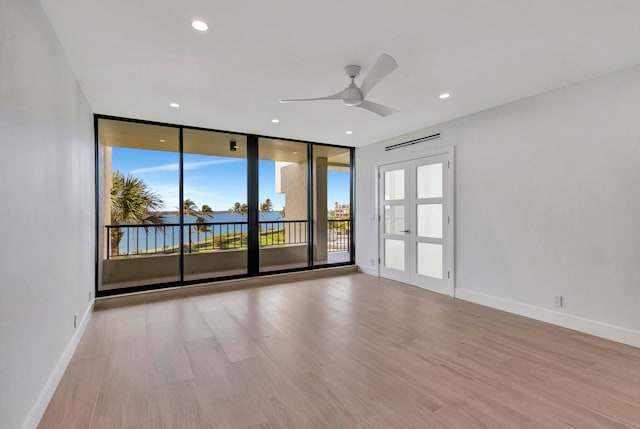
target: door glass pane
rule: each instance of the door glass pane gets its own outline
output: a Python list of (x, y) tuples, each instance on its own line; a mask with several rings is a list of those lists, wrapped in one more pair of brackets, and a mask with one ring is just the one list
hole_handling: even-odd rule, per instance
[[(309, 255), (308, 250), (308, 179), (307, 144), (273, 139), (260, 138), (258, 151), (259, 159), (259, 261), (261, 272), (296, 268), (308, 266)], [(324, 201), (326, 210), (326, 197)]]
[(387, 171), (384, 176), (384, 186), (385, 190), (384, 197), (385, 200), (393, 200), (404, 199), (404, 169), (399, 170)]
[(439, 279), (443, 279), (443, 246), (440, 244), (418, 242), (417, 245), (417, 273), (423, 275), (433, 277)]
[(98, 191), (100, 200), (99, 225), (101, 232), (98, 236), (100, 257), (99, 272), (99, 291), (160, 283), (179, 281), (180, 230), (178, 214), (179, 198), (179, 132), (177, 128), (104, 119), (98, 120), (99, 179)]
[(437, 163), (435, 164), (425, 165), (417, 167), (417, 198), (442, 198), (443, 194), (443, 181), (442, 177), (443, 165), (442, 163)]
[(442, 204), (417, 204), (417, 228), (419, 237), (442, 238), (443, 236), (442, 208)]
[(192, 280), (246, 274), (247, 270), (247, 210), (247, 183), (246, 136), (201, 130), (183, 129), (184, 199), (182, 205), (184, 216), (184, 280)]
[(313, 261), (314, 265), (320, 265), (347, 262), (351, 261), (351, 236), (352, 226), (350, 205), (351, 197), (351, 153), (349, 149), (320, 145), (312, 145), (313, 160), (313, 205), (314, 211), (312, 215), (313, 221)]
[(403, 240), (385, 239), (385, 267), (400, 270), (405, 270), (405, 256), (404, 252), (405, 248), (405, 244)]
[(390, 234), (400, 234), (405, 228), (404, 205), (385, 205), (384, 216), (385, 221), (384, 228), (384, 232)]

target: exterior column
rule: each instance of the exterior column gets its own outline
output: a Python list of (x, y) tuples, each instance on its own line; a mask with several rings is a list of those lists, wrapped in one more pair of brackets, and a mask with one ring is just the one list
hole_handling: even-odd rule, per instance
[(313, 245), (314, 253), (314, 261), (327, 261), (327, 215), (328, 211), (327, 202), (327, 193), (328, 159), (325, 157), (315, 157), (313, 161), (314, 162), (313, 169), (313, 205), (314, 209), (313, 218), (313, 222), (314, 228), (313, 233), (314, 241)]

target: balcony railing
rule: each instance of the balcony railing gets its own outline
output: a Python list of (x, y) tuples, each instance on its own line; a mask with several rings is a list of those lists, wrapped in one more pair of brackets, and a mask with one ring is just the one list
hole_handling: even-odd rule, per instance
[[(124, 224), (124, 225), (106, 225), (107, 258), (137, 256), (164, 255), (179, 253), (180, 239), (180, 224)], [(247, 248), (248, 244), (247, 238), (248, 222), (211, 222), (207, 223), (184, 223), (184, 253), (194, 253)], [(277, 221), (259, 221), (259, 243), (260, 247), (308, 243), (307, 220), (279, 220)], [(351, 220), (327, 220), (327, 251), (332, 252), (349, 252), (351, 244)]]
[[(143, 256), (179, 253), (180, 237), (180, 225), (174, 224), (125, 224), (123, 225), (107, 225), (107, 258), (129, 256)], [(184, 223), (184, 241), (185, 253), (191, 253), (230, 249), (247, 248), (248, 222), (211, 222), (207, 223)], [(260, 221), (260, 247), (293, 244), (307, 243), (307, 221), (284, 220), (280, 221)]]
[(328, 237), (327, 238), (327, 252), (349, 252), (351, 245), (351, 220), (327, 220)]
[(155, 224), (125, 224), (121, 225), (106, 225), (107, 255), (107, 259), (114, 257), (125, 256), (146, 255), (173, 254), (179, 252), (179, 243), (180, 225), (170, 224), (155, 225)]

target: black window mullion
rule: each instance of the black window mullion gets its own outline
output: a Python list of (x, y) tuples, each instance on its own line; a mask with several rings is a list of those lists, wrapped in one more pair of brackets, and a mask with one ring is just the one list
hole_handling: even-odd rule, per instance
[(355, 148), (350, 148), (350, 197), (349, 220), (349, 228), (350, 260), (351, 264), (355, 262), (355, 193)]
[(314, 265), (313, 260), (313, 251), (314, 245), (313, 236), (314, 238), (313, 229), (313, 199), (314, 195), (313, 190), (314, 183), (313, 182), (313, 149), (312, 144), (307, 144), (307, 154), (308, 184), (307, 188), (308, 200), (307, 232), (308, 242), (308, 261), (307, 266), (311, 266)]
[(259, 175), (258, 168), (259, 164), (258, 141), (258, 137), (254, 135), (247, 135), (247, 181), (248, 187), (247, 191), (248, 207), (248, 225), (247, 229), (248, 247), (247, 258), (248, 276), (254, 276), (259, 274), (259, 220), (258, 214), (259, 200)]
[(179, 130), (179, 226), (179, 241), (180, 245), (179, 254), (179, 280), (181, 284), (184, 282), (184, 209), (183, 211), (184, 203), (184, 185), (183, 181), (184, 177), (183, 158), (183, 129), (182, 126)]

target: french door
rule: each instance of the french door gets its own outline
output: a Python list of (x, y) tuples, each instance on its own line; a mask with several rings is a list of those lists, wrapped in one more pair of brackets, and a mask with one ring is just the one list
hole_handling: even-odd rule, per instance
[(437, 292), (453, 295), (452, 282), (452, 215), (451, 211), (452, 193), (450, 168), (452, 156), (448, 153), (415, 160), (381, 166), (379, 170), (379, 234), (380, 276), (414, 285)]

